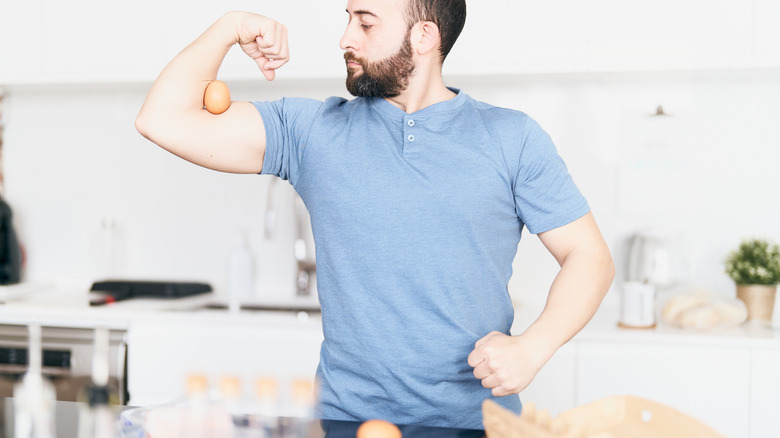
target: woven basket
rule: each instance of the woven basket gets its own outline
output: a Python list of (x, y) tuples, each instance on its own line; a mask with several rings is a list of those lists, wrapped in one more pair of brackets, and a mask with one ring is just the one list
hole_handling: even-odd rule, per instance
[(760, 322), (771, 323), (777, 289), (777, 285), (737, 285), (737, 297), (745, 303), (748, 313), (748, 320)]

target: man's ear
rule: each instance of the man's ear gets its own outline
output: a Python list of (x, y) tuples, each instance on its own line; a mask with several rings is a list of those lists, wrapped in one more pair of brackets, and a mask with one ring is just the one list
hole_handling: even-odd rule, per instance
[(435, 23), (428, 21), (421, 21), (414, 25), (411, 32), (411, 42), (413, 50), (420, 55), (424, 55), (429, 53), (434, 50), (438, 52), (441, 41), (439, 29)]

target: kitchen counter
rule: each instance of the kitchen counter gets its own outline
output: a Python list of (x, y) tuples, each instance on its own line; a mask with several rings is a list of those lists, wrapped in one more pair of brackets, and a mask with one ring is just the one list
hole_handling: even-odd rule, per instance
[[(174, 299), (137, 298), (99, 306), (90, 306), (86, 293), (61, 291), (49, 289), (35, 291), (24, 297), (17, 297), (0, 305), (0, 324), (25, 324), (36, 323), (46, 326), (69, 327), (93, 327), (102, 326), (113, 329), (127, 329), (135, 322), (175, 321), (229, 324), (230, 325), (253, 324), (270, 324), (276, 326), (289, 324), (299, 326), (303, 325), (320, 326), (319, 311), (241, 310), (231, 310), (217, 295), (210, 293)], [(311, 306), (298, 303), (289, 303), (289, 308), (294, 309), (298, 307), (307, 308)], [(209, 304), (225, 304), (225, 309), (209, 308)], [(260, 306), (256, 303), (252, 303), (255, 308), (269, 308), (272, 306)]]
[[(595, 340), (604, 341), (622, 341), (648, 343), (657, 343), (681, 345), (690, 344), (699, 344), (704, 346), (737, 347), (780, 348), (780, 328), (777, 324), (769, 326), (747, 323), (734, 328), (706, 330), (697, 331), (677, 328), (660, 323), (653, 329), (630, 329), (618, 327), (619, 315), (619, 304), (616, 299), (608, 296), (592, 320), (574, 339), (581, 341)], [(544, 303), (520, 303), (515, 306), (515, 324), (511, 331), (516, 334), (521, 333), (537, 318), (543, 307)]]
[[(730, 436), (765, 437), (754, 432), (780, 426), (769, 406), (777, 406), (780, 383), (776, 377), (776, 368), (780, 361), (780, 329), (747, 324), (729, 329), (700, 332), (663, 326), (648, 330), (618, 328), (618, 305), (608, 297), (591, 322), (553, 357), (521, 395), (522, 400), (531, 401), (555, 414), (609, 395), (628, 393), (665, 403), (702, 420)], [(95, 307), (87, 305), (86, 294), (42, 293), (0, 305), (0, 324), (25, 324), (36, 322), (49, 326), (88, 327), (101, 325), (128, 330), (128, 374), (130, 403), (142, 406), (152, 406), (168, 402), (184, 392), (184, 376), (194, 373), (207, 374), (214, 383), (225, 374), (239, 376), (247, 388), (257, 376), (276, 375), (283, 386), (294, 379), (313, 376), (319, 359), (319, 347), (322, 340), (321, 321), (318, 313), (212, 310), (203, 306), (216, 297), (207, 295), (174, 300), (133, 300)], [(514, 333), (519, 335), (537, 318), (545, 304), (516, 301)], [(721, 403), (723, 396), (733, 401), (727, 407)]]
[[(86, 294), (70, 292), (56, 291), (50, 289), (30, 294), (24, 298), (18, 298), (0, 305), (0, 324), (21, 324), (38, 323), (42, 325), (65, 327), (88, 327), (103, 326), (114, 329), (127, 329), (135, 322), (171, 322), (238, 325), (250, 324), (254, 326), (267, 324), (279, 328), (289, 325), (299, 327), (310, 327), (321, 326), (320, 312), (298, 312), (294, 311), (209, 309), (209, 303), (223, 303), (216, 294), (206, 294), (176, 299), (134, 299), (101, 306), (89, 306)], [(723, 347), (746, 347), (780, 348), (780, 326), (763, 326), (747, 323), (735, 328), (701, 331), (679, 329), (661, 324), (652, 329), (627, 329), (618, 327), (618, 309), (616, 303), (608, 297), (592, 320), (574, 339), (581, 340), (601, 340), (658, 343), (716, 345)], [(520, 303), (515, 306), (515, 325), (511, 328), (514, 334), (520, 334), (537, 318), (544, 304)], [(296, 308), (295, 303), (289, 303), (289, 308)]]

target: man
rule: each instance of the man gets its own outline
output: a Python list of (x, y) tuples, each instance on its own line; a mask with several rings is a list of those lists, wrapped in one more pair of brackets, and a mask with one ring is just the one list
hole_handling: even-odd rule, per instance
[[(396, 423), (481, 429), (480, 403), (490, 396), (512, 410), (520, 411), (519, 394), (559, 347), (581, 330), (597, 309), (613, 278), (612, 258), (593, 217), (546, 133), (525, 114), (476, 102), (461, 91), (444, 85), (441, 66), (466, 21), (464, 0), (348, 0), (348, 24), (340, 44), (348, 67), (347, 88), (357, 99), (284, 99), (274, 102), (236, 102), (221, 116), (203, 110), (203, 94), (229, 48), (238, 42), (270, 81), (288, 58), (286, 27), (266, 17), (242, 12), (227, 13), (169, 63), (153, 85), (135, 124), (143, 135), (178, 156), (205, 167), (225, 172), (274, 174), (290, 182), (308, 206), (317, 250), (318, 290), (322, 311), (324, 338), (318, 371), (322, 418), (338, 420), (386, 419)], [(523, 227), (536, 234), (562, 267), (551, 285), (545, 310), (524, 334), (509, 336), (513, 313), (507, 285)]]

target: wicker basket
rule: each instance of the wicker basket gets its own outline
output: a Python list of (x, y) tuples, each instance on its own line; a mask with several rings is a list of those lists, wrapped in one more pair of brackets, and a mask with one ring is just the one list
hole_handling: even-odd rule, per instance
[(748, 311), (748, 320), (765, 323), (771, 323), (775, 302), (775, 298), (777, 289), (777, 285), (737, 285), (737, 297), (745, 303)]

